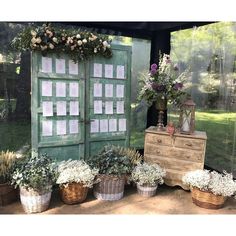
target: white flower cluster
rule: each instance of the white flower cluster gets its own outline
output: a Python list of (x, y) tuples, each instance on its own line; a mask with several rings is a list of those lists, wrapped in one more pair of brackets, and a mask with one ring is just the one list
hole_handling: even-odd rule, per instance
[(92, 187), (94, 183), (95, 178), (98, 173), (98, 169), (93, 169), (85, 162), (81, 160), (74, 160), (68, 159), (70, 160), (60, 162), (58, 165), (58, 171), (59, 175), (57, 179), (56, 183), (62, 185), (66, 185), (69, 183), (75, 182), (78, 183), (82, 183), (84, 187)]
[(136, 183), (140, 185), (144, 185), (155, 186), (158, 184), (163, 184), (164, 182), (163, 178), (164, 178), (166, 174), (165, 170), (161, 168), (158, 164), (153, 164), (145, 163), (145, 162), (142, 164), (138, 164), (134, 169), (131, 174), (131, 179)]
[(189, 172), (185, 175), (184, 175), (182, 179), (183, 183), (189, 185), (193, 187), (196, 187), (204, 191), (209, 191), (216, 195), (218, 195), (228, 197), (235, 195), (236, 191), (236, 181), (233, 180), (233, 175), (225, 171), (221, 174), (215, 171), (209, 172), (211, 171), (205, 170), (196, 170), (194, 171)]

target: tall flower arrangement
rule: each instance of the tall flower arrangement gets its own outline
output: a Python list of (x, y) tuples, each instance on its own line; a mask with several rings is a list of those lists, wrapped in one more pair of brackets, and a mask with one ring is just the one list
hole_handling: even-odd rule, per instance
[(183, 84), (186, 77), (186, 72), (180, 73), (177, 65), (172, 62), (169, 55), (163, 53), (163, 56), (160, 56), (159, 65), (155, 64), (155, 63), (151, 65), (150, 71), (147, 77), (144, 78), (141, 82), (142, 87), (139, 94), (139, 100), (143, 99), (146, 100), (147, 104), (150, 105), (159, 99), (165, 99), (172, 103), (179, 104), (181, 97), (185, 94), (183, 90), (184, 86)]
[(86, 31), (82, 31), (73, 29), (69, 29), (55, 28), (50, 25), (52, 24), (43, 24), (42, 26), (36, 27), (31, 26), (27, 27), (13, 39), (12, 43), (12, 47), (19, 51), (32, 50), (39, 51), (46, 54), (52, 51), (59, 53), (64, 52), (68, 54), (75, 61), (85, 60), (95, 55), (100, 55), (106, 57), (110, 57), (112, 54), (110, 42), (108, 36), (100, 35)]

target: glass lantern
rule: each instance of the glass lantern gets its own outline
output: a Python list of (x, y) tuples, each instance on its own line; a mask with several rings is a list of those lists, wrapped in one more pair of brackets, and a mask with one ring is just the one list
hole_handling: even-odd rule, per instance
[(195, 105), (196, 105), (191, 98), (190, 96), (186, 101), (182, 104), (180, 112), (180, 117), (179, 121), (180, 125), (180, 133), (187, 134), (193, 134), (195, 130)]

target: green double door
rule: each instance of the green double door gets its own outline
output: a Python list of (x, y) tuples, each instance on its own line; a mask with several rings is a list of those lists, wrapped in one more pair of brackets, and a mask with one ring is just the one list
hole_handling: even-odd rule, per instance
[(126, 46), (113, 45), (113, 57), (108, 59), (100, 57), (95, 57), (91, 60), (85, 62), (75, 63), (66, 55), (62, 55), (50, 54), (45, 57), (40, 53), (32, 52), (32, 95), (31, 107), (32, 117), (32, 149), (37, 151), (41, 154), (46, 153), (50, 156), (58, 160), (67, 159), (85, 159), (95, 154), (102, 149), (104, 145), (111, 144), (123, 146), (129, 146), (130, 134), (130, 106), (131, 48)]

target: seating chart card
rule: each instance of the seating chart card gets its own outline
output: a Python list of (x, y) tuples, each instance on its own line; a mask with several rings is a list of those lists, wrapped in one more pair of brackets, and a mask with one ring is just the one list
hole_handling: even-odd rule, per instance
[(79, 84), (76, 82), (71, 82), (73, 83), (69, 83), (69, 96), (72, 97), (79, 97)]
[(124, 101), (117, 101), (117, 105), (116, 108), (117, 114), (124, 114)]
[(66, 97), (66, 83), (62, 82), (56, 82), (56, 97)]
[(95, 100), (94, 103), (94, 114), (102, 114), (102, 101), (100, 100)]
[(116, 85), (116, 97), (119, 98), (123, 98), (124, 96), (124, 85)]
[(109, 119), (109, 132), (116, 132), (117, 130), (117, 120), (115, 119)]
[(56, 73), (65, 74), (65, 59), (56, 59)]
[(76, 63), (72, 60), (69, 60), (69, 74), (76, 75), (78, 75), (78, 63)]
[(44, 117), (49, 116), (53, 116), (53, 102), (47, 101), (43, 101), (45, 102), (42, 102), (43, 115)]
[(79, 102), (77, 101), (70, 101), (70, 115), (79, 115)]
[(100, 130), (101, 134), (103, 132), (108, 132), (108, 119), (101, 119), (100, 122)]
[(42, 136), (52, 136), (52, 121), (42, 121)]
[(70, 134), (78, 134), (79, 133), (79, 129), (78, 122), (80, 121), (76, 120), (69, 120), (69, 130)]
[(105, 97), (113, 97), (113, 84), (105, 84)]
[(96, 63), (94, 63), (94, 77), (102, 77), (102, 64)]
[(100, 83), (94, 83), (94, 94), (93, 92), (94, 96), (95, 97), (102, 97), (102, 84)]
[(124, 68), (125, 70), (124, 66), (120, 65), (117, 65), (117, 69), (116, 73), (117, 71), (117, 76), (115, 76), (119, 79), (124, 79), (125, 77), (125, 73), (123, 72), (125, 72)]
[(42, 85), (41, 89), (42, 93), (42, 96), (52, 96), (52, 82), (50, 81), (42, 81)]
[(126, 119), (119, 119), (119, 131), (126, 131)]
[(66, 133), (66, 120), (57, 120), (56, 124), (57, 128), (57, 135), (65, 135)]
[(113, 114), (113, 101), (106, 101), (105, 104), (105, 114)]
[(52, 58), (46, 57), (42, 57), (42, 72), (48, 73), (52, 73)]
[(98, 133), (99, 131), (99, 120), (95, 119), (97, 120), (93, 120), (91, 123), (91, 127), (90, 132), (93, 133)]
[(107, 64), (105, 64), (105, 78), (113, 78), (113, 65)]
[(57, 116), (66, 116), (66, 101), (57, 101), (56, 106)]

